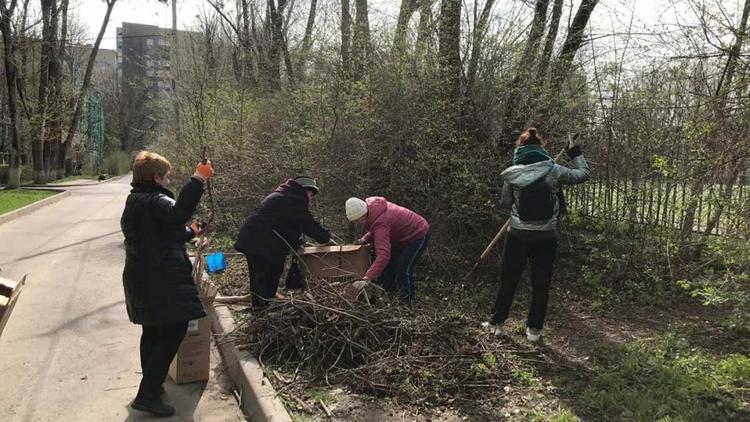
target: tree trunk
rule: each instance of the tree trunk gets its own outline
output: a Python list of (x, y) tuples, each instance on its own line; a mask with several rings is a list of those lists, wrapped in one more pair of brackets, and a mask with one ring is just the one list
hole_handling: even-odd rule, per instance
[(408, 27), (408, 24), (413, 14), (418, 6), (418, 0), (402, 0), (397, 21), (392, 50), (392, 55), (399, 56), (404, 53), (406, 46), (406, 35)]
[(281, 90), (281, 68), (280, 66), (282, 53), (281, 44), (278, 42), (277, 27), (281, 19), (277, 9), (275, 0), (267, 0), (267, 6), (268, 18), (266, 23), (270, 41), (270, 45), (268, 50), (266, 75), (268, 88), (273, 91)]
[(734, 187), (742, 171), (740, 164), (740, 160), (731, 160), (729, 173), (724, 181), (725, 183), (715, 210), (713, 214), (709, 217), (709, 220), (701, 238), (695, 248), (692, 257), (696, 260), (700, 259), (709, 237), (719, 224), (719, 223), (727, 204), (731, 201)]
[(534, 66), (539, 47), (544, 31), (549, 0), (537, 0), (535, 6), (534, 18), (533, 19), (529, 35), (520, 64), (520, 68), (526, 71), (532, 69)]
[(12, 21), (14, 12), (17, 4), (16, 0), (11, 0), (10, 5), (6, 7), (6, 0), (0, 1), (0, 31), (2, 32), (4, 51), (4, 61), (8, 108), (9, 112), (11, 130), (10, 164), (8, 182), (8, 187), (12, 189), (20, 187), (20, 170), (21, 160), (20, 158), (22, 142), (18, 128), (17, 89), (17, 71), (15, 59), (16, 47), (16, 43), (13, 38), (12, 29)]
[(272, 39), (275, 46), (282, 54), (286, 70), (289, 83), (293, 85), (294, 83), (294, 71), (285, 35), (283, 11), (286, 6), (286, 0), (278, 0), (278, 9), (273, 13), (274, 19), (273, 35)]
[(98, 34), (87, 63), (87, 65), (82, 84), (81, 89), (77, 97), (73, 116), (64, 142), (62, 146), (62, 152), (63, 157), (67, 156), (73, 142), (75, 134), (77, 131), (80, 119), (93, 72), (94, 65), (102, 39), (107, 27), (111, 14), (113, 8), (117, 0), (107, 0), (107, 9)]
[(554, 66), (552, 77), (552, 89), (555, 93), (561, 86), (563, 81), (566, 79), (574, 58), (577, 52), (583, 46), (583, 34), (596, 5), (598, 4), (598, 0), (583, 0), (578, 9), (572, 23), (560, 53)]
[(317, 0), (311, 0), (310, 9), (303, 39), (297, 73), (300, 80), (304, 78), (306, 64), (312, 44), (312, 35), (316, 16)]
[[(62, 75), (63, 63), (67, 61), (67, 55), (66, 48), (68, 41), (68, 10), (69, 0), (62, 0), (60, 9), (61, 13), (61, 27), (59, 48), (57, 58), (60, 73), (56, 79), (57, 93), (60, 113), (57, 114), (56, 133), (57, 139), (53, 147), (52, 165), (54, 166), (52, 179), (59, 179), (65, 177), (65, 162), (67, 158), (62, 144), (63, 141), (62, 136), (62, 110), (66, 110), (71, 105), (67, 101), (62, 98)], [(63, 107), (63, 100), (67, 103)]]
[(535, 4), (535, 10), (528, 38), (511, 84), (511, 88), (504, 105), (503, 125), (506, 131), (510, 131), (525, 123), (536, 108), (530, 89), (533, 85), (532, 76), (541, 39), (543, 35), (549, 0), (537, 0)]
[(351, 32), (352, 20), (350, 12), (350, 0), (341, 0), (341, 50), (342, 70), (346, 79), (351, 75), (351, 62), (350, 58), (351, 40)]
[(46, 132), (48, 119), (50, 91), (49, 83), (50, 65), (54, 58), (54, 52), (56, 48), (55, 35), (50, 28), (52, 24), (52, 10), (54, 6), (54, 0), (42, 0), (41, 4), (42, 18), (42, 40), (38, 91), (37, 104), (37, 121), (32, 135), (33, 177), (35, 183), (46, 183), (47, 157), (49, 153), (49, 148), (45, 141), (48, 136)]
[(484, 6), (478, 21), (475, 25), (473, 33), (471, 54), (468, 67), (467, 82), (467, 90), (472, 91), (477, 71), (483, 43), (486, 32), (490, 14), (494, 4), (494, 0), (487, 0)]
[(730, 50), (725, 68), (716, 90), (716, 96), (725, 99), (733, 89), (732, 84), (738, 60), (744, 44), (744, 42), (747, 37), (747, 24), (750, 13), (750, 0), (745, 0), (740, 26), (735, 36), (735, 41)]
[(352, 67), (353, 77), (357, 80), (361, 80), (364, 76), (365, 71), (369, 68), (370, 64), (371, 40), (370, 36), (368, 4), (367, 0), (355, 0), (356, 9), (355, 16), (354, 29), (352, 41)]
[(249, 2), (249, 0), (241, 0), (241, 31), (240, 35), (241, 41), (241, 58), (242, 80), (246, 83), (253, 85), (257, 84), (257, 72), (254, 57), (253, 44), (251, 34)]
[(443, 87), (447, 99), (452, 102), (460, 99), (461, 63), (460, 53), (461, 21), (461, 0), (442, 0), (438, 35), (439, 41), (438, 57)]
[(420, 0), (420, 15), (417, 33), (416, 50), (416, 56), (423, 61), (429, 51), (434, 51), (433, 34), (432, 32), (433, 20), (432, 8), (433, 0)]
[(544, 85), (550, 61), (559, 29), (562, 14), (563, 4), (563, 0), (555, 0), (554, 2), (551, 19), (548, 29), (547, 35), (544, 46), (537, 68), (537, 75), (536, 80), (539, 85)]

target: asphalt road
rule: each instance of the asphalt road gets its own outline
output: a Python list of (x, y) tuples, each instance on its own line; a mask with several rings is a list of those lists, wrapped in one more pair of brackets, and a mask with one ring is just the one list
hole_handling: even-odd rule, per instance
[[(130, 177), (104, 183), (72, 187), (70, 196), (27, 215), (0, 225), (0, 276), (15, 280), (28, 273), (27, 283), (9, 322), (0, 339), (0, 421), (123, 421), (151, 419), (145, 414), (127, 407), (136, 393), (140, 377), (138, 350), (140, 328), (127, 320), (121, 277), (124, 259), (119, 221), (129, 189)], [(169, 380), (165, 383), (167, 401), (176, 407), (177, 415), (170, 420), (189, 421), (243, 421), (232, 394), (215, 347), (212, 346), (212, 376), (208, 383), (176, 385)]]

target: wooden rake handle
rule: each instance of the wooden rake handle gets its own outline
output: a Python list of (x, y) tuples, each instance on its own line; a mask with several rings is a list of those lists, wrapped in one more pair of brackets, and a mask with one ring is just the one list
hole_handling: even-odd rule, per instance
[(478, 262), (480, 262), (486, 258), (494, 247), (502, 237), (509, 229), (511, 220), (510, 221), (510, 217), (501, 228), (492, 240), (485, 249), (478, 259)]

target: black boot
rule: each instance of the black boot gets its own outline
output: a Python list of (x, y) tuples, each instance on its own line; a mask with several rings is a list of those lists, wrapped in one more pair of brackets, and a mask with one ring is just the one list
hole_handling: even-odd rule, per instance
[(167, 404), (161, 399), (144, 399), (136, 398), (131, 404), (131, 408), (151, 413), (155, 415), (164, 417), (173, 416), (175, 413), (175, 408)]

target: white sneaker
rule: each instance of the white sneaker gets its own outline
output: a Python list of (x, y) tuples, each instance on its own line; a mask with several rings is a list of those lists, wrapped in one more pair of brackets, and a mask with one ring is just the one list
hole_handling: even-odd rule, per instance
[(488, 321), (486, 321), (481, 323), (481, 326), (491, 332), (496, 336), (499, 336), (504, 334), (503, 328), (503, 324), (494, 324)]
[(537, 342), (539, 341), (542, 334), (542, 330), (540, 328), (539, 330), (528, 327), (526, 329), (526, 333), (527, 339), (531, 342)]

